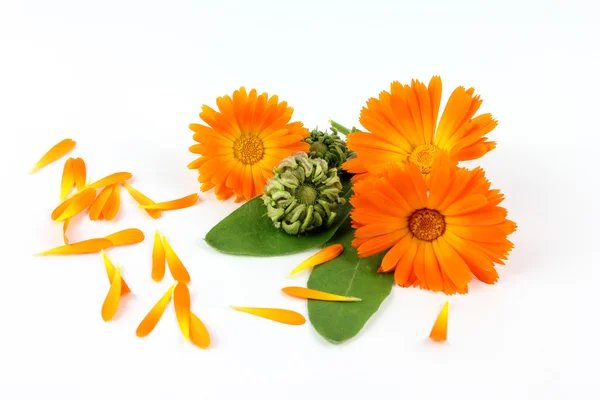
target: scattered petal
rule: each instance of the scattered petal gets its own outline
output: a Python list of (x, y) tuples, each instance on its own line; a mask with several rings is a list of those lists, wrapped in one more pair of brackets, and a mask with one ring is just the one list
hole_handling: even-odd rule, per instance
[(175, 287), (174, 283), (149, 312), (141, 322), (138, 327), (135, 334), (139, 337), (144, 337), (151, 333), (160, 319), (164, 312), (171, 299)]
[(67, 236), (67, 232), (71, 219), (69, 218), (70, 219), (66, 219), (63, 223), (63, 240), (65, 244), (66, 245), (70, 244)]
[(199, 318), (192, 312), (190, 312), (190, 338), (192, 343), (200, 348), (205, 349), (209, 347), (210, 343), (210, 336), (208, 331), (205, 326)]
[(243, 307), (229, 306), (238, 311), (239, 311), (255, 315), (264, 318), (283, 323), (293, 325), (303, 325), (306, 321), (305, 317), (298, 313), (290, 310), (281, 309), (273, 308), (259, 308)]
[(96, 189), (86, 189), (81, 192), (77, 193), (76, 195), (72, 196), (67, 206), (64, 210), (55, 220), (58, 222), (63, 221), (76, 215), (88, 208), (94, 201), (96, 197)]
[(110, 288), (103, 304), (101, 313), (104, 321), (110, 321), (114, 316), (116, 312), (119, 305), (121, 293), (121, 279), (120, 270), (117, 266), (113, 278), (111, 282)]
[(86, 183), (86, 165), (84, 159), (77, 157), (79, 158), (74, 159), (72, 166), (75, 186), (76, 186), (77, 190), (81, 190), (85, 187)]
[(64, 212), (69, 206), (73, 200), (73, 197), (66, 199), (53, 210), (51, 216), (52, 220), (56, 221)]
[(198, 194), (195, 193), (175, 200), (152, 204), (143, 204), (139, 207), (149, 210), (173, 210), (185, 208), (190, 207), (197, 203), (199, 198)]
[(163, 245), (159, 231), (156, 231), (155, 233), (153, 249), (152, 256), (152, 279), (157, 282), (161, 281), (163, 279), (165, 272), (165, 261), (166, 263), (165, 253)]
[(171, 274), (176, 281), (186, 284), (190, 282), (190, 276), (187, 270), (179, 258), (170, 245), (167, 239), (161, 234), (162, 241), (166, 258)]
[(331, 260), (335, 258), (341, 254), (344, 249), (343, 245), (339, 244), (333, 244), (321, 250), (298, 265), (289, 275), (289, 277), (305, 269), (311, 268)]
[(430, 333), (430, 338), (436, 341), (445, 341), (447, 338), (448, 311), (448, 302), (447, 300), (439, 314), (434, 324)]
[(121, 183), (126, 181), (132, 178), (132, 174), (128, 172), (118, 172), (107, 176), (97, 181), (87, 185), (87, 188), (97, 189), (112, 185)]
[(174, 292), (174, 301), (175, 311), (179, 326), (182, 333), (187, 342), (190, 338), (190, 294), (187, 285), (179, 282), (176, 286)]
[[(137, 190), (127, 183), (123, 183), (123, 184), (131, 196), (138, 204), (143, 205), (155, 204), (155, 202)], [(158, 210), (145, 210), (152, 218), (156, 219), (160, 217), (162, 213)]]
[(47, 165), (59, 159), (71, 151), (75, 146), (76, 142), (71, 139), (65, 139), (54, 146), (44, 154), (41, 158), (30, 171), (29, 173), (32, 174)]
[(68, 158), (65, 163), (64, 166), (61, 181), (60, 199), (64, 201), (72, 189), (75, 183), (74, 171), (73, 167), (74, 159), (72, 158)]
[(45, 256), (46, 255), (64, 255), (85, 254), (99, 252), (112, 246), (114, 244), (109, 240), (101, 238), (95, 238), (93, 239), (85, 240), (80, 242), (72, 243), (68, 245), (62, 246), (47, 250), (35, 255)]
[(316, 290), (302, 287), (286, 287), (281, 289), (283, 292), (291, 296), (306, 299), (311, 299), (318, 300), (331, 301), (352, 302), (361, 301), (360, 298), (338, 295)]
[(106, 186), (100, 193), (90, 207), (88, 211), (88, 215), (91, 221), (95, 221), (100, 219), (103, 210), (107, 202), (111, 195), (114, 186)]
[(102, 210), (102, 214), (106, 220), (111, 220), (115, 218), (120, 208), (120, 185), (116, 184), (111, 185), (112, 189), (111, 193), (105, 204), (104, 208)]
[(131, 228), (129, 229), (122, 230), (109, 235), (104, 238), (111, 241), (113, 246), (121, 246), (135, 244), (142, 242), (145, 238), (144, 233), (140, 230), (136, 228)]
[[(101, 251), (103, 259), (109, 282), (112, 282), (116, 269), (115, 267), (104, 250)], [(131, 292), (131, 291), (124, 279), (121, 276), (121, 296)]]

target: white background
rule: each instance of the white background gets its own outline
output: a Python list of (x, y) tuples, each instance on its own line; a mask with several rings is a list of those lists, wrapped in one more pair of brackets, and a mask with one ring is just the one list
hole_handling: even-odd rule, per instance
[[(598, 326), (598, 230), (600, 226), (597, 173), (599, 72), (597, 7), (593, 1), (245, 1), (0, 1), (0, 172), (1, 176), (0, 343), (0, 399), (229, 399), (365, 399), (369, 398), (552, 399), (588, 399), (597, 395)], [(307, 324), (295, 328), (229, 310), (228, 305), (285, 307), (307, 314), (304, 301), (285, 297), (278, 289), (288, 284), (304, 285), (308, 274), (286, 280), (287, 273), (310, 253), (270, 259), (231, 257), (213, 251), (201, 240), (209, 229), (239, 205), (215, 201), (213, 193), (203, 194), (197, 207), (165, 213), (157, 222), (147, 217), (124, 192), (119, 221), (92, 223), (83, 219), (73, 224), (72, 240), (96, 237), (128, 227), (142, 228), (148, 238), (141, 244), (109, 251), (136, 295), (126, 299), (116, 321), (104, 323), (99, 310), (109, 286), (99, 255), (35, 258), (32, 253), (61, 244), (61, 227), (49, 219), (58, 198), (63, 159), (30, 177), (26, 172), (49, 147), (67, 136), (79, 143), (71, 155), (85, 158), (92, 180), (116, 171), (134, 172), (134, 186), (156, 200), (172, 199), (198, 191), (196, 172), (185, 168), (194, 157), (186, 150), (193, 140), (187, 124), (198, 121), (199, 109), (242, 85), (277, 94), (295, 108), (294, 119), (323, 128), (330, 117), (346, 125), (358, 124), (359, 111), (369, 97), (389, 88), (390, 81), (429, 80), (434, 73), (443, 77), (443, 102), (457, 85), (474, 86), (484, 101), (481, 112), (492, 112), (500, 124), (490, 137), (498, 141), (498, 148), (480, 160), (494, 186), (507, 194), (505, 205), (520, 228), (511, 238), (516, 246), (495, 287), (472, 282), (469, 295), (450, 298), (449, 340), (441, 346), (427, 341), (429, 330), (446, 296), (398, 286), (358, 337), (342, 345), (328, 344)], [(152, 235), (157, 228), (167, 236), (191, 273), (192, 308), (211, 331), (214, 345), (205, 352), (183, 341), (171, 307), (149, 337), (137, 339), (135, 327), (170, 284), (170, 278), (157, 285), (149, 278)]]

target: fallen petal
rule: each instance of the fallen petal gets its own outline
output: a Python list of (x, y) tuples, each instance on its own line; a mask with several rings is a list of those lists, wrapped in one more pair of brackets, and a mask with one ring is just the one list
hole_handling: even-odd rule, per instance
[(135, 334), (139, 337), (144, 337), (151, 333), (160, 319), (164, 312), (171, 299), (175, 287), (174, 283), (149, 312), (141, 322), (138, 327)]
[[(131, 196), (138, 204), (143, 205), (155, 204), (155, 202), (137, 190), (127, 183), (123, 183), (123, 184)], [(158, 210), (145, 210), (152, 218), (156, 219), (160, 217), (162, 213)]]
[(86, 183), (86, 165), (84, 159), (77, 157), (79, 158), (74, 159), (72, 166), (73, 169), (74, 181), (77, 190), (81, 190), (85, 187)]
[(291, 296), (306, 299), (310, 299), (327, 301), (331, 301), (352, 302), (361, 301), (360, 298), (344, 296), (311, 289), (302, 287), (286, 287), (281, 289), (283, 292)]
[(449, 303), (446, 301), (435, 322), (430, 333), (429, 337), (436, 341), (445, 341), (447, 338), (448, 311), (448, 307)]
[(111, 282), (110, 288), (103, 304), (101, 313), (104, 321), (110, 321), (114, 316), (117, 310), (120, 301), (121, 291), (121, 282), (120, 269), (116, 268), (113, 278)]
[(115, 218), (120, 208), (120, 184), (111, 185), (112, 189), (111, 194), (107, 200), (103, 209), (102, 210), (102, 214), (106, 220), (111, 220)]
[(32, 174), (47, 165), (59, 159), (71, 151), (75, 146), (76, 142), (71, 139), (65, 139), (54, 146), (44, 154), (41, 158), (30, 171), (29, 173)]
[(131, 228), (116, 232), (105, 237), (104, 239), (110, 240), (114, 246), (121, 246), (135, 244), (142, 242), (145, 238), (144, 233), (140, 230), (136, 228)]
[(72, 202), (73, 201), (73, 197), (65, 199), (59, 206), (58, 206), (53, 210), (51, 216), (52, 220), (56, 221), (64, 212), (69, 206)]
[(107, 176), (99, 180), (88, 185), (87, 188), (97, 189), (112, 185), (121, 183), (126, 181), (132, 178), (132, 174), (128, 172), (118, 172)]
[(169, 266), (169, 269), (174, 279), (179, 282), (186, 284), (190, 282), (190, 276), (187, 270), (179, 258), (170, 245), (167, 239), (162, 234), (161, 237), (162, 241), (167, 262)]
[(67, 232), (71, 219), (69, 218), (70, 219), (66, 219), (63, 223), (63, 240), (65, 244), (66, 245), (70, 244), (67, 236)]
[(60, 199), (64, 200), (72, 189), (75, 183), (74, 172), (73, 165), (74, 161), (73, 157), (66, 160), (64, 166), (61, 181)]
[(101, 219), (102, 210), (103, 210), (108, 200), (111, 195), (113, 188), (113, 186), (106, 186), (100, 193), (90, 207), (88, 211), (88, 215), (91, 221), (95, 221)]
[[(111, 282), (114, 276), (116, 269), (114, 265), (104, 250), (101, 251), (107, 275), (109, 282)], [(121, 295), (124, 295), (131, 292), (131, 291), (124, 279), (121, 276)]]
[(175, 311), (179, 326), (182, 333), (187, 342), (190, 338), (190, 295), (189, 290), (186, 284), (181, 283), (177, 283), (174, 292), (174, 303)]
[(344, 249), (343, 245), (339, 244), (333, 244), (321, 250), (298, 265), (289, 275), (289, 277), (305, 269), (311, 268), (331, 260), (335, 258), (341, 254)]
[(74, 216), (78, 214), (86, 209), (92, 205), (96, 197), (96, 190), (87, 188), (78, 193), (71, 198), (71, 201), (68, 206), (60, 215), (56, 220), (58, 222), (63, 221)]
[(201, 348), (204, 349), (208, 348), (210, 344), (210, 336), (208, 331), (205, 326), (199, 318), (192, 312), (190, 312), (190, 338), (192, 343)]
[(197, 203), (199, 198), (198, 194), (195, 193), (179, 199), (159, 203), (140, 205), (140, 207), (149, 210), (173, 210), (185, 208), (190, 207)]
[(85, 254), (99, 252), (112, 246), (114, 244), (109, 240), (101, 238), (95, 238), (93, 239), (85, 240), (80, 242), (72, 243), (68, 245), (62, 246), (47, 250), (35, 255), (45, 256), (46, 255), (64, 255)]
[(243, 307), (229, 306), (238, 311), (239, 311), (255, 315), (264, 318), (283, 323), (293, 325), (303, 325), (306, 321), (305, 317), (298, 313), (293, 311), (289, 310), (274, 308), (259, 308)]
[(165, 272), (165, 265), (166, 261), (164, 248), (159, 231), (156, 231), (155, 233), (153, 249), (152, 256), (152, 279), (157, 282), (161, 281), (163, 279)]

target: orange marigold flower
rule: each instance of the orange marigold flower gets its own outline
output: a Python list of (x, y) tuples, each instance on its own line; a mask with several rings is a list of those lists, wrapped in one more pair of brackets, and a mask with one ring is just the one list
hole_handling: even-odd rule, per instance
[(233, 92), (232, 98), (228, 95), (217, 98), (218, 112), (204, 104), (199, 117), (209, 125), (191, 124), (190, 129), (195, 132), (193, 138), (199, 143), (190, 147), (190, 151), (202, 156), (189, 164), (187, 168), (198, 169), (202, 192), (214, 188), (217, 199), (226, 199), (235, 194), (238, 200), (248, 200), (262, 193), (267, 180), (273, 175), (272, 169), (285, 158), (299, 151), (308, 152), (309, 145), (302, 141), (309, 136), (308, 130), (299, 122), (289, 123), (294, 109), (287, 106), (287, 101), (279, 102), (277, 95), (269, 97), (267, 93), (258, 94), (254, 88), (247, 94), (245, 87)]
[(499, 278), (493, 264), (502, 264), (513, 245), (506, 237), (516, 230), (516, 223), (506, 219), (507, 210), (497, 205), (504, 199), (498, 190), (490, 190), (490, 184), (481, 168), (470, 170), (454, 166), (443, 152), (435, 157), (428, 187), (419, 167), (412, 163), (395, 163), (387, 167), (380, 178), (362, 180), (354, 186), (355, 195), (349, 200), (355, 208), (351, 213), (353, 227), (357, 229), (353, 243), (360, 257), (367, 257), (390, 249), (383, 259), (380, 272), (393, 271), (396, 283), (402, 287), (415, 286), (434, 291), (442, 291), (448, 294), (467, 293), (467, 286), (473, 275), (485, 283), (492, 284)]
[(359, 180), (369, 174), (379, 174), (386, 165), (392, 162), (411, 162), (416, 164), (423, 174), (429, 174), (434, 156), (440, 150), (446, 151), (455, 162), (477, 159), (496, 147), (494, 142), (488, 141), (485, 135), (493, 130), (498, 124), (489, 113), (474, 117), (482, 102), (479, 95), (474, 95), (474, 88), (466, 89), (461, 86), (455, 89), (450, 96), (438, 124), (438, 114), (441, 100), (442, 84), (440, 77), (434, 76), (430, 81), (428, 86), (417, 80), (413, 80), (410, 85), (403, 85), (398, 82), (392, 82), (390, 92), (382, 91), (377, 99), (371, 97), (361, 111), (360, 120), (362, 126), (371, 133), (355, 132), (348, 135), (347, 142), (348, 147), (356, 152), (357, 157), (343, 164), (344, 169), (355, 174), (354, 181)]

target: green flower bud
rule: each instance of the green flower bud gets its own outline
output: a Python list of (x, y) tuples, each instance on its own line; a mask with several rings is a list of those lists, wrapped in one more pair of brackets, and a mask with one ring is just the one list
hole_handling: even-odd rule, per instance
[(325, 160), (330, 168), (337, 168), (354, 154), (351, 150), (346, 147), (346, 143), (338, 136), (338, 132), (333, 126), (331, 129), (332, 133), (330, 134), (316, 129), (312, 131), (309, 137), (304, 140), (310, 144), (309, 154), (310, 158), (320, 158)]
[(318, 158), (310, 158), (306, 153), (300, 152), (283, 160), (274, 170), (274, 176), (267, 183), (262, 198), (267, 209), (267, 216), (272, 220), (275, 227), (281, 229), (291, 235), (295, 235), (312, 231), (330, 226), (336, 218), (335, 210), (339, 204), (345, 204), (345, 199), (340, 196), (342, 188), (337, 168), (330, 168), (325, 160)]

